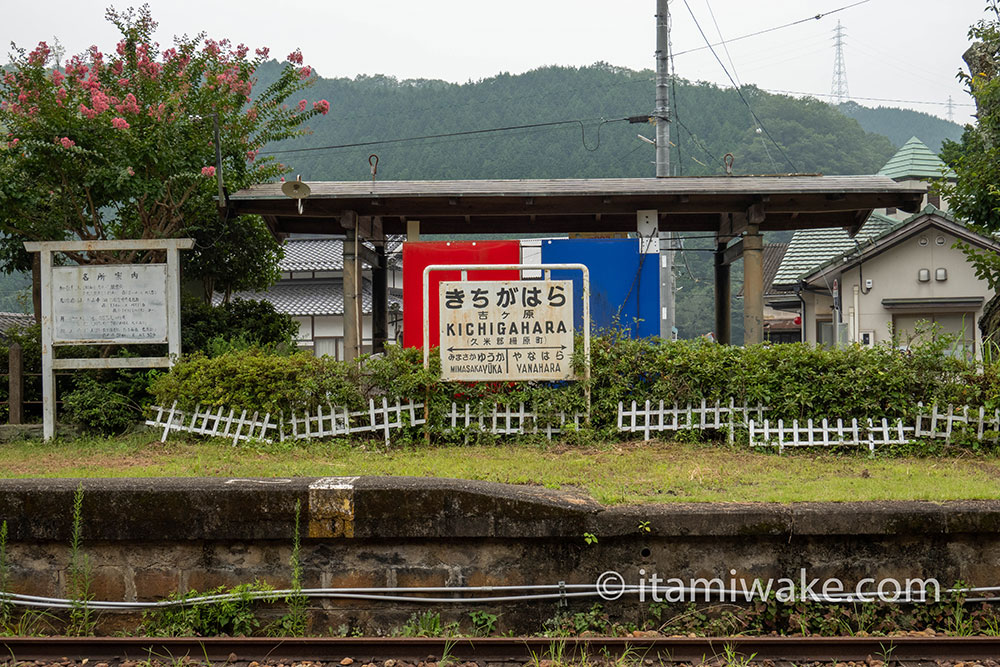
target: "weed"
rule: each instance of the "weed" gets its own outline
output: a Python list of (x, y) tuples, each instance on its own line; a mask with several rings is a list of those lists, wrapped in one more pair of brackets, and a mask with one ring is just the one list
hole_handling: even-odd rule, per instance
[(646, 520), (647, 521), (640, 521), (638, 524), (638, 530), (642, 533), (650, 533), (651, 531), (650, 521)]
[(498, 615), (481, 610), (477, 610), (469, 614), (475, 635), (483, 637), (491, 635), (496, 629)]
[(144, 613), (141, 628), (142, 633), (148, 636), (250, 636), (260, 624), (254, 612), (257, 602), (273, 602), (275, 597), (267, 593), (272, 589), (265, 583), (258, 581), (252, 584), (243, 584), (227, 590), (222, 586), (203, 594), (193, 591), (171, 597), (171, 599), (186, 603), (194, 598), (219, 595), (219, 599), (200, 603), (192, 603), (161, 607)]
[(67, 634), (78, 636), (85, 636), (93, 634), (96, 621), (91, 612), (89, 603), (92, 598), (91, 589), (93, 578), (92, 564), (88, 556), (81, 552), (82, 532), (82, 510), (84, 491), (81, 481), (74, 493), (72, 519), (72, 528), (68, 572), (68, 592), (71, 599), (71, 606)]
[(598, 543), (598, 537), (592, 533), (588, 532), (584, 532), (583, 537), (585, 544), (589, 545), (593, 545)]
[(748, 657), (737, 653), (735, 649), (732, 645), (727, 643), (723, 647), (723, 658), (727, 667), (748, 667), (755, 657), (756, 653), (752, 654)]
[(458, 635), (458, 623), (443, 624), (439, 613), (428, 611), (420, 614), (414, 613), (401, 629), (400, 634), (405, 637), (449, 637)]
[(7, 545), (8, 529), (6, 519), (0, 523), (0, 627), (6, 627), (10, 620), (12, 612), (12, 606), (7, 597), (9, 580), (9, 567), (7, 549)]
[(308, 625), (308, 597), (302, 593), (301, 539), (300, 526), (301, 502), (297, 499), (295, 507), (294, 520), (293, 543), (290, 559), (291, 575), (291, 592), (285, 598), (288, 608), (288, 612), (267, 627), (266, 634), (273, 636), (304, 636)]

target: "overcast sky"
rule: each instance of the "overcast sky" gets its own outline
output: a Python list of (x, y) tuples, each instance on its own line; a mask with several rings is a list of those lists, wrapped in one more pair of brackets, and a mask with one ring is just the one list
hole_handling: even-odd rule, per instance
[[(656, 0), (506, 0), (497, 3), (478, 0), (300, 0), (294, 3), (257, 0), (150, 0), (161, 46), (169, 44), (174, 35), (203, 32), (253, 47), (268, 46), (279, 59), (298, 46), (320, 75), (330, 77), (383, 74), (404, 78), (437, 78), (457, 82), (486, 78), (501, 72), (519, 73), (545, 65), (586, 65), (601, 61), (634, 69), (654, 67)], [(736, 79), (770, 90), (829, 95), (834, 68), (834, 30), (839, 18), (845, 31), (844, 56), (850, 95), (861, 104), (903, 106), (946, 117), (948, 96), (954, 100), (954, 120), (965, 123), (973, 106), (956, 78), (970, 25), (985, 15), (985, 0), (869, 0), (863, 4), (759, 36), (747, 38), (716, 50)], [(838, 9), (858, 0), (686, 0), (671, 1), (673, 47), (677, 73), (684, 78), (730, 85), (724, 70), (708, 50), (683, 52), (705, 46), (688, 6), (711, 42), (730, 39)], [(56, 36), (69, 53), (78, 53), (93, 43), (110, 52), (116, 42), (117, 30), (103, 19), (108, 0), (51, 0), (43, 4), (6, 0), (0, 6), (0, 43), (29, 47)], [(906, 102), (881, 102), (866, 98), (882, 98)], [(650, 83), (650, 110), (654, 88)]]

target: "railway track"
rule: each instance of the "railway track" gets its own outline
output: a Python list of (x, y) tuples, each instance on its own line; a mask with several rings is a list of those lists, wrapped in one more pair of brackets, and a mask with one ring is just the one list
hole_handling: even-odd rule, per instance
[(318, 661), (339, 663), (344, 658), (352, 658), (356, 665), (383, 661), (434, 662), (445, 656), (452, 662), (507, 663), (529, 663), (557, 657), (563, 662), (584, 656), (617, 658), (624, 656), (645, 664), (680, 662), (700, 663), (727, 656), (753, 660), (845, 662), (872, 659), (894, 662), (923, 663), (996, 659), (1000, 656), (1000, 637), (922, 637), (866, 638), (852, 637), (608, 638), (415, 638), (234, 638), (0, 637), (1, 660), (58, 662), (65, 660), (114, 663), (155, 660), (170, 664), (185, 655), (196, 662), (226, 663)]

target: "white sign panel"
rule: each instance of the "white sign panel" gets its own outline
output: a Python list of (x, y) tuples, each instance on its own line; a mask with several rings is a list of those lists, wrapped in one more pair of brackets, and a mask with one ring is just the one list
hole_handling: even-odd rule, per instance
[(572, 280), (516, 280), (509, 281), (440, 282), (440, 350), (443, 379), (466, 381), (552, 380), (574, 379), (571, 360), (573, 353), (573, 313)]
[(130, 265), (97, 265), (52, 267), (52, 293), (53, 344), (96, 343), (166, 343), (168, 334), (166, 292), (167, 268), (165, 264), (134, 264)]

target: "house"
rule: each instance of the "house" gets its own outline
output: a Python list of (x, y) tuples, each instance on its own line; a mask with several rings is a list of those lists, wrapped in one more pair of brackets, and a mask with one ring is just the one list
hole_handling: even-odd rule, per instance
[[(893, 208), (874, 212), (853, 238), (843, 228), (796, 231), (777, 270), (767, 304), (780, 311), (798, 313), (802, 323), (802, 341), (825, 345), (856, 343), (868, 345), (891, 341), (904, 346), (910, 344), (928, 325), (957, 337), (959, 347), (976, 355), (981, 348), (981, 335), (978, 326), (985, 302), (993, 295), (986, 281), (979, 279), (956, 243), (962, 243), (981, 250), (1000, 251), (998, 241), (975, 233), (947, 213), (947, 205), (930, 194), (922, 211), (905, 217)], [(914, 137), (879, 172), (898, 181), (907, 182), (954, 176), (939, 159)]]
[[(296, 337), (299, 347), (310, 350), (318, 356), (327, 355), (340, 359), (344, 359), (344, 303), (342, 278), (343, 270), (343, 241), (337, 238), (308, 236), (287, 238), (284, 245), (285, 255), (279, 265), (281, 279), (267, 291), (245, 291), (233, 293), (233, 298), (267, 301), (273, 304), (276, 311), (290, 315), (300, 326)], [(389, 338), (394, 341), (402, 328), (402, 272), (397, 259), (400, 242), (390, 240), (387, 244), (387, 253), (390, 257), (389, 286)], [(363, 352), (371, 352), (372, 283), (368, 276), (361, 279)], [(217, 294), (213, 300), (216, 305), (222, 301), (222, 296)]]

